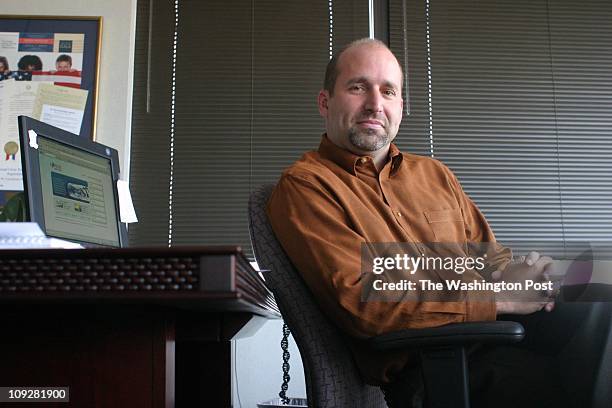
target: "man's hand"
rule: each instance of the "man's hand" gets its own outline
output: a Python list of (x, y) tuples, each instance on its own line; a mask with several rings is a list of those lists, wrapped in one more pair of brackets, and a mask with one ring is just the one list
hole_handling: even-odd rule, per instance
[[(524, 285), (526, 280), (532, 280), (536, 282), (550, 281), (550, 276), (554, 267), (554, 262), (552, 258), (545, 256), (541, 256), (538, 252), (532, 251), (525, 257), (522, 257), (519, 263), (509, 264), (504, 271), (494, 271), (491, 277), (495, 280), (503, 280), (508, 283), (520, 283)], [(555, 303), (551, 299), (555, 294), (553, 289), (545, 291), (527, 290), (502, 292), (503, 299), (496, 301), (497, 314), (529, 314), (543, 309), (549, 312), (553, 310)]]

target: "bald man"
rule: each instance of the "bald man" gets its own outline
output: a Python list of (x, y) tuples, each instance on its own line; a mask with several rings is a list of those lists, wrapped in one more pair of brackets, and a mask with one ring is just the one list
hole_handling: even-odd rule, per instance
[[(284, 172), (268, 203), (268, 216), (276, 236), (311, 290), (324, 313), (346, 333), (357, 364), (367, 382), (381, 385), (391, 399), (402, 405), (405, 390), (394, 396), (389, 384), (398, 382), (416, 365), (413, 356), (406, 353), (374, 353), (360, 346), (360, 339), (399, 329), (431, 327), (457, 322), (495, 320), (498, 314), (526, 314), (554, 307), (549, 294), (537, 293), (531, 301), (515, 302), (496, 298), (493, 291), (483, 290), (461, 294), (457, 301), (439, 302), (363, 301), (364, 286), (370, 281), (361, 273), (361, 243), (437, 243), (495, 242), (495, 237), (484, 216), (462, 189), (454, 174), (437, 160), (401, 152), (392, 142), (398, 133), (403, 111), (403, 71), (396, 57), (381, 41), (363, 39), (351, 43), (330, 60), (326, 71), (324, 87), (318, 95), (318, 109), (325, 122), (325, 129), (318, 150), (309, 152)], [(536, 254), (530, 263), (511, 264), (511, 251), (500, 245), (492, 245), (493, 250), (487, 254), (490, 270), (501, 271), (505, 281), (518, 281), (526, 275), (540, 280), (550, 260)], [(509, 406), (528, 406), (529, 396), (515, 389), (497, 390), (493, 400), (482, 392), (486, 388), (476, 376), (472, 388), (475, 393), (474, 402), (483, 406), (500, 406), (500, 399)], [(491, 279), (472, 270), (463, 274), (466, 279)], [(549, 387), (548, 381), (539, 379), (535, 385)], [(547, 396), (547, 401), (557, 401), (554, 397)]]

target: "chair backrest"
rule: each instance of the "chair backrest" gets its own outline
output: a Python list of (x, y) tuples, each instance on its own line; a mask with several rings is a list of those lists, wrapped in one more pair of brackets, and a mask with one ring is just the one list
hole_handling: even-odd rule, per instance
[(322, 313), (306, 285), (278, 242), (271, 228), (266, 213), (266, 204), (274, 186), (264, 185), (251, 192), (249, 203), (249, 227), (252, 246), (259, 267), (269, 271), (264, 273), (266, 284), (273, 293), (281, 313), (292, 333), (300, 352), (305, 372), (306, 388), (309, 407), (324, 408), (340, 408), (344, 407), (359, 408), (387, 408), (381, 389), (367, 385), (362, 380), (352, 357), (339, 330)]

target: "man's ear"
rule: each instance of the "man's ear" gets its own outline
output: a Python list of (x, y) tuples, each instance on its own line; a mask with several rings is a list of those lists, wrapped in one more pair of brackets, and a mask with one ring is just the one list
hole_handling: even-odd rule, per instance
[(328, 109), (329, 93), (328, 91), (323, 89), (319, 92), (318, 97), (318, 106), (319, 112), (322, 117), (326, 117)]

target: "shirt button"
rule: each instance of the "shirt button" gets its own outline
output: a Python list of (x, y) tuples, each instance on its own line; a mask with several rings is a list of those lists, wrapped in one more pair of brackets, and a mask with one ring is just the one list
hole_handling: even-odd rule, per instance
[(400, 213), (398, 210), (397, 215), (398, 217), (402, 217), (401, 211)]

